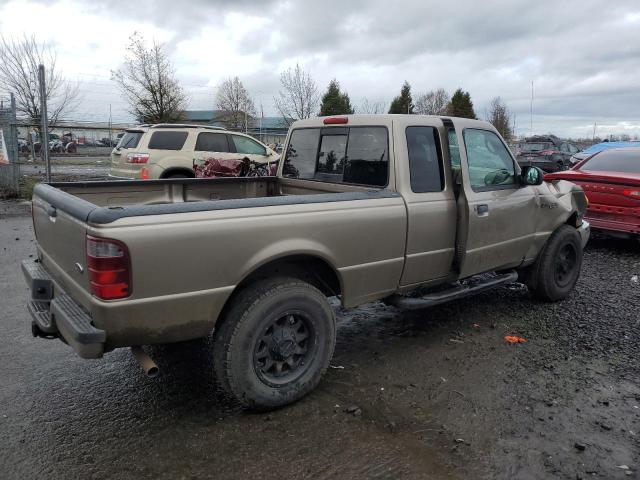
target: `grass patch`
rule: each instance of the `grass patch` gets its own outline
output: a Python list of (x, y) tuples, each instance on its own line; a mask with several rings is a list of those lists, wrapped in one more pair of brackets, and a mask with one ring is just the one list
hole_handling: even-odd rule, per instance
[(22, 176), (19, 183), (19, 188), (18, 197), (27, 200), (31, 200), (33, 194), (33, 190), (36, 184), (41, 181), (31, 176)]

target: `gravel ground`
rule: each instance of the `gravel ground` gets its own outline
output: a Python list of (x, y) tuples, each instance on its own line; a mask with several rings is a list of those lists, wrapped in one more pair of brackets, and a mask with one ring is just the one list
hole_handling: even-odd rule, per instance
[[(24, 207), (0, 209), (0, 278), (3, 337), (0, 354), (0, 479), (48, 478), (328, 478), (441, 479), (496, 478), (540, 479), (553, 478), (637, 478), (640, 461), (640, 372), (638, 366), (640, 319), (640, 243), (596, 237), (587, 246), (582, 276), (570, 299), (553, 305), (533, 301), (524, 287), (514, 284), (472, 298), (420, 312), (405, 313), (375, 302), (347, 312), (337, 306), (339, 335), (332, 366), (316, 391), (296, 404), (269, 414), (245, 414), (215, 389), (207, 342), (201, 341), (147, 349), (163, 370), (155, 380), (143, 377), (127, 349), (114, 351), (97, 361), (80, 360), (63, 343), (31, 338), (26, 307), (27, 292), (19, 268), (20, 260), (34, 254), (33, 232)], [(522, 335), (528, 342), (509, 346), (502, 338), (507, 334)]]

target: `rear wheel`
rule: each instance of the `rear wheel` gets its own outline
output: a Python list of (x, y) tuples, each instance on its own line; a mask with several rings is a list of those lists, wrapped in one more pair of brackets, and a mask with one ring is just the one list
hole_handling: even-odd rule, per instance
[(172, 179), (175, 178), (193, 178), (186, 174), (176, 173), (177, 174), (172, 174), (165, 177), (164, 178)]
[(582, 263), (583, 253), (580, 236), (574, 227), (563, 225), (552, 234), (528, 274), (527, 285), (534, 295), (545, 301), (557, 301), (566, 298), (573, 289), (578, 279)]
[(280, 407), (300, 399), (316, 387), (329, 364), (335, 344), (335, 321), (333, 313), (324, 295), (312, 285), (297, 279), (281, 277), (258, 282), (248, 287), (237, 296), (214, 333), (213, 352), (215, 374), (220, 385), (246, 407), (255, 410), (266, 410)]

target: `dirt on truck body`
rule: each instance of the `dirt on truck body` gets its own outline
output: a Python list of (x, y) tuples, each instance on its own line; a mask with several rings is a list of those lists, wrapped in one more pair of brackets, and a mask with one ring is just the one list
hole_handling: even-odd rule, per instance
[(543, 172), (533, 166), (521, 169), (492, 125), (476, 120), (409, 115), (359, 115), (310, 119), (296, 122), (289, 131), (277, 177), (217, 179), (182, 179), (43, 184), (34, 189), (33, 212), (38, 249), (38, 261), (23, 261), (23, 270), (32, 290), (31, 310), (35, 336), (62, 337), (80, 356), (93, 359), (114, 348), (176, 342), (213, 334), (213, 361), (218, 383), (245, 406), (256, 409), (274, 408), (299, 399), (315, 387), (328, 366), (335, 343), (335, 319), (326, 297), (337, 296), (345, 308), (376, 300), (407, 309), (417, 309), (457, 299), (509, 282), (521, 281), (540, 298), (550, 301), (562, 300), (571, 292), (578, 278), (590, 226), (582, 219), (587, 204), (582, 189), (566, 181), (543, 182)]

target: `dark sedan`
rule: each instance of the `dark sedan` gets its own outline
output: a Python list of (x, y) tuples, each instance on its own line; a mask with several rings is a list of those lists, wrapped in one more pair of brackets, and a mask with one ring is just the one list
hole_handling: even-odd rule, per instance
[(517, 160), (521, 167), (528, 166), (536, 166), (546, 172), (555, 172), (565, 170), (571, 167), (570, 157), (579, 151), (577, 147), (569, 142), (563, 141), (552, 135), (547, 136), (537, 136), (529, 138), (521, 145)]

